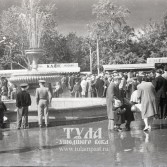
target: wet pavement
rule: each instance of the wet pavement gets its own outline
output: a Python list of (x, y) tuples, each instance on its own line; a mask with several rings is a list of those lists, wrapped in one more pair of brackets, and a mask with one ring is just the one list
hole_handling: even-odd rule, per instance
[(154, 129), (150, 132), (144, 132), (140, 130), (128, 132), (108, 132), (107, 127), (107, 120), (96, 122), (76, 125), (60, 126), (39, 129), (38, 128), (15, 130), (5, 130), (7, 129), (0, 130), (0, 166), (37, 166), (82, 167), (152, 167), (167, 167), (167, 129)]

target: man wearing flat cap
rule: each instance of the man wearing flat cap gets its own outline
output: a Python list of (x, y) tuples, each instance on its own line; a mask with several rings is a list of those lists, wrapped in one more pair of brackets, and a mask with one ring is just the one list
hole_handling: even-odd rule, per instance
[(157, 70), (156, 71), (156, 77), (153, 81), (153, 84), (155, 88), (156, 92), (156, 98), (158, 109), (158, 114), (160, 119), (161, 119), (165, 118), (166, 114), (166, 109), (167, 93), (166, 95), (167, 91), (167, 81), (166, 79), (162, 77), (162, 71), (163, 70), (159, 69)]
[(49, 121), (49, 114), (48, 107), (51, 102), (52, 97), (51, 94), (51, 93), (47, 87), (45, 87), (45, 82), (47, 81), (43, 80), (39, 80), (39, 85), (40, 87), (36, 89), (36, 101), (38, 108), (38, 119), (39, 127), (42, 127), (42, 120), (43, 114), (44, 112), (45, 122), (46, 127), (48, 127)]
[(24, 129), (27, 128), (28, 128), (28, 108), (31, 104), (31, 99), (30, 95), (27, 91), (28, 84), (26, 83), (25, 83), (20, 85), (21, 89), (21, 91), (18, 91), (20, 92), (16, 94), (16, 98), (17, 114), (17, 129), (20, 129), (21, 125), (21, 123)]

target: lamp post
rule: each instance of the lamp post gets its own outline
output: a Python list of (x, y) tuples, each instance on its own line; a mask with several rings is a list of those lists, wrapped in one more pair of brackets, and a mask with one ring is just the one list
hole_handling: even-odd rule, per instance
[(90, 58), (90, 71), (92, 75), (92, 47), (90, 46), (89, 50), (90, 52), (90, 56), (89, 54)]
[(100, 72), (100, 66), (99, 53), (99, 40), (97, 36), (97, 71), (99, 76)]
[(90, 71), (92, 74), (92, 48), (90, 44), (88, 43), (86, 43), (89, 48), (89, 54), (90, 66)]

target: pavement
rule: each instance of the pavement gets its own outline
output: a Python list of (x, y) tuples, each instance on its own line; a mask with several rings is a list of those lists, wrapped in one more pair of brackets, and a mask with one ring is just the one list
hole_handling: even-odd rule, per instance
[(68, 167), (167, 167), (167, 131), (165, 122), (160, 126), (149, 132), (144, 132), (143, 130), (139, 130), (124, 132), (110, 132), (107, 130), (108, 120), (102, 120), (104, 121), (93, 122), (73, 125), (57, 126), (46, 128), (37, 128), (16, 130), (0, 129), (0, 166), (45, 166)]

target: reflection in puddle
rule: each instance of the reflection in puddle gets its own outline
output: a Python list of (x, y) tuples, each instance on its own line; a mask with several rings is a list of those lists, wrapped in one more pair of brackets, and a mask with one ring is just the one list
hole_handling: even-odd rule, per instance
[[(83, 167), (87, 166), (106, 167), (116, 167), (114, 166), (123, 167), (142, 167), (140, 166), (150, 167), (167, 166), (167, 160), (166, 156), (167, 152), (167, 129), (157, 129), (150, 132), (146, 133), (141, 130), (132, 131), (128, 132), (111, 132), (107, 130), (107, 121), (101, 121), (93, 123), (76, 125), (71, 126), (73, 128), (83, 128), (88, 129), (91, 127), (95, 129), (101, 126), (102, 130), (102, 140), (109, 141), (105, 144), (95, 144), (94, 139), (92, 139), (92, 143), (89, 145), (80, 144), (78, 145), (62, 144), (58, 141), (63, 140), (67, 140), (67, 136), (64, 132), (63, 128), (68, 126), (63, 126), (39, 129), (39, 128), (30, 129), (26, 130), (22, 130), (0, 131), (0, 164), (4, 166), (13, 166), (11, 165), (20, 166), (64, 166), (79, 166)], [(82, 148), (86, 149), (97, 148), (101, 148), (100, 151), (82, 151), (75, 148)], [(71, 137), (76, 136), (72, 132)], [(2, 135), (6, 133), (8, 136)]]

